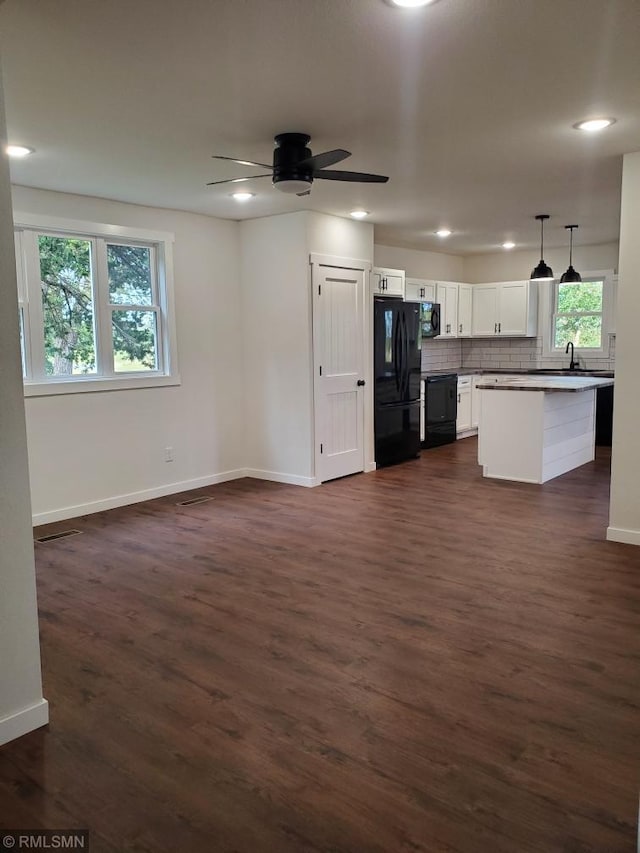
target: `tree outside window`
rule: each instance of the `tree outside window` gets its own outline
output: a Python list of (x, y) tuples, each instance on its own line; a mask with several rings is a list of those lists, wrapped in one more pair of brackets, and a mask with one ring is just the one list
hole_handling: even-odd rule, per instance
[(564, 349), (568, 342), (572, 341), (576, 349), (602, 349), (603, 301), (603, 279), (583, 281), (578, 283), (558, 283), (555, 287), (555, 308), (553, 320), (553, 349)]

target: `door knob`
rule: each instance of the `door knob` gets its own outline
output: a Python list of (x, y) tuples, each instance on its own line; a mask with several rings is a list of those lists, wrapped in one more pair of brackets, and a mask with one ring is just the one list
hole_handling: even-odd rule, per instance
[(357, 386), (362, 387), (360, 386), (365, 386), (365, 380), (361, 379), (357, 381)]

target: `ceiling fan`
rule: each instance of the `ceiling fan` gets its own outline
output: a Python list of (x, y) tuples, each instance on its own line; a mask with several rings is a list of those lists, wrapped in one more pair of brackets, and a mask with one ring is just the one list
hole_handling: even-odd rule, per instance
[[(284, 133), (274, 136), (275, 146), (272, 166), (262, 163), (213, 154), (213, 158), (230, 161), (243, 165), (271, 169), (269, 173), (253, 176), (257, 178), (271, 176), (274, 187), (284, 192), (301, 196), (308, 195), (314, 179), (354, 182), (385, 183), (390, 179), (386, 176), (366, 173), (330, 170), (326, 167), (334, 165), (351, 156), (351, 152), (341, 149), (335, 149), (314, 156), (307, 146), (310, 141), (310, 135), (299, 133)], [(246, 177), (209, 182), (207, 186), (247, 181), (252, 178)]]

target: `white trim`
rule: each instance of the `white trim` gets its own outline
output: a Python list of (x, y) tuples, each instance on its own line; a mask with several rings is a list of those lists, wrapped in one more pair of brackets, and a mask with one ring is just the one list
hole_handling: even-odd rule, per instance
[(366, 272), (372, 270), (372, 265), (370, 261), (326, 255), (314, 253), (310, 253), (309, 258), (310, 264), (315, 264), (323, 266), (336, 267), (347, 269), (361, 270)]
[(34, 730), (48, 724), (49, 718), (48, 702), (43, 698), (37, 702), (19, 711), (0, 719), (0, 746), (1, 746)]
[(176, 482), (153, 488), (78, 505), (66, 507), (33, 515), (33, 526), (45, 524), (77, 517), (170, 495), (242, 478), (248, 475), (244, 469), (236, 469), (189, 480)]
[(151, 230), (135, 227), (135, 228), (103, 223), (88, 222), (83, 220), (67, 219), (56, 216), (48, 216), (15, 211), (14, 216), (14, 227), (41, 230), (47, 230), (59, 232), (73, 232), (80, 235), (107, 237), (118, 237), (134, 241), (165, 242), (175, 243), (175, 235), (169, 232)]
[(640, 546), (640, 530), (634, 530), (608, 526), (606, 536), (607, 540), (616, 542)]
[(24, 382), (24, 397), (53, 396), (60, 394), (105, 392), (142, 388), (176, 386), (181, 385), (181, 379), (179, 375), (172, 375), (151, 373), (125, 376), (107, 377), (94, 376), (80, 377), (71, 381), (63, 381), (52, 380), (45, 382)]
[(321, 484), (316, 477), (306, 477), (276, 472), (254, 469), (244, 469), (244, 476), (251, 478), (310, 488)]

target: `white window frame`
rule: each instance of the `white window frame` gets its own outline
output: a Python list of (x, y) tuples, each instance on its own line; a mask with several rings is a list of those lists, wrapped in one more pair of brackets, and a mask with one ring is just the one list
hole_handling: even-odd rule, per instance
[[(575, 347), (575, 354), (583, 358), (608, 358), (610, 351), (610, 341), (609, 337), (613, 332), (614, 291), (615, 275), (613, 270), (581, 271), (582, 281), (597, 280), (603, 280), (602, 332), (600, 348), (580, 347)], [(558, 358), (565, 355), (565, 346), (554, 347), (555, 331), (555, 307), (557, 303), (559, 279), (546, 283), (540, 283), (541, 315), (544, 319), (542, 332), (543, 342), (543, 357)]]
[[(27, 374), (24, 380), (24, 392), (26, 397), (179, 385), (181, 380), (178, 369), (174, 302), (173, 253), (174, 234), (165, 232), (14, 212), (19, 303), (24, 317), (24, 343)], [(158, 371), (119, 372), (109, 369), (97, 374), (77, 375), (72, 378), (51, 376), (44, 374), (44, 335), (37, 234), (77, 237), (91, 242), (98, 269), (106, 268), (106, 243), (144, 246), (152, 248), (152, 261), (155, 265), (155, 285), (157, 291), (153, 305), (135, 306), (124, 304), (111, 304), (108, 283), (98, 272), (94, 288), (94, 305), (96, 348), (101, 347), (103, 356), (110, 356), (112, 310), (155, 310), (157, 315), (157, 347)]]

